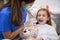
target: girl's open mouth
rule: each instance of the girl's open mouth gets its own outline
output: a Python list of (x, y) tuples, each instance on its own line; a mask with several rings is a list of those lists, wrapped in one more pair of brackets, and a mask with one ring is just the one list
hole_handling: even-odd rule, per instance
[(43, 22), (43, 20), (39, 20), (39, 22)]

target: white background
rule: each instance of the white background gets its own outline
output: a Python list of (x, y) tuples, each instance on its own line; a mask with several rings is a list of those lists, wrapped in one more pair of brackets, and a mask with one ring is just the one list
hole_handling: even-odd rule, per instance
[(39, 5), (48, 5), (49, 7), (49, 9), (51, 12), (57, 14), (55, 13), (60, 13), (60, 0), (36, 0), (38, 3), (35, 4), (38, 4), (39, 3)]

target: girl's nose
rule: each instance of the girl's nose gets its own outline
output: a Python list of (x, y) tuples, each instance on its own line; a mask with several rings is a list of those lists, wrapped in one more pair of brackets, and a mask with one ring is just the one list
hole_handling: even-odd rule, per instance
[(41, 16), (38, 18), (42, 19), (44, 17)]

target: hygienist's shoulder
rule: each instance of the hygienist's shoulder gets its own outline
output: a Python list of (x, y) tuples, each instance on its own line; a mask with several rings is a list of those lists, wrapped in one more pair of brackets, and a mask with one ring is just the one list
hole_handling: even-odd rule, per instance
[(11, 8), (8, 6), (5, 7), (1, 9), (1, 14), (8, 15), (11, 13)]

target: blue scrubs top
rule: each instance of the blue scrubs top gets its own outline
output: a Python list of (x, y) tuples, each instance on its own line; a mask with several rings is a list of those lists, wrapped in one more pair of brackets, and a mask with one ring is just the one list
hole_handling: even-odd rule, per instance
[[(5, 7), (1, 10), (0, 11), (0, 39), (4, 39), (3, 34), (4, 32), (13, 31), (17, 30), (19, 27), (18, 26), (16, 27), (11, 23), (10, 19), (11, 9), (10, 11), (10, 6), (6, 7)], [(23, 25), (26, 20), (26, 10), (22, 9), (21, 8), (22, 14), (22, 22), (21, 22)]]

